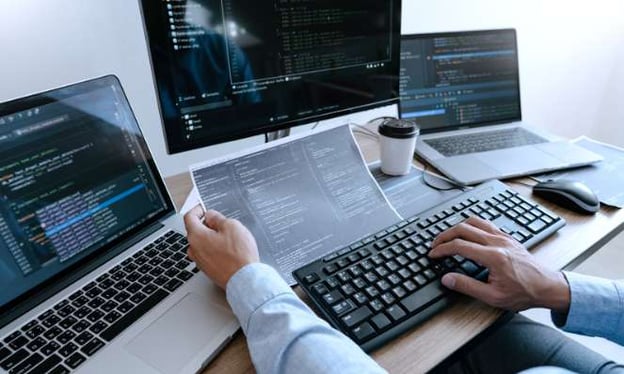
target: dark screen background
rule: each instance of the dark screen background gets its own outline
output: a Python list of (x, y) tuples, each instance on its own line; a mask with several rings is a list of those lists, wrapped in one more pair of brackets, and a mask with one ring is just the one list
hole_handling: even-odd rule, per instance
[(259, 2), (251, 0), (191, 0), (165, 1), (143, 0), (143, 12), (169, 151), (173, 153), (248, 136), (333, 115), (341, 111), (391, 104), (398, 99), (398, 84), (400, 29), (400, 0), (348, 0), (342, 1), (280, 0)]

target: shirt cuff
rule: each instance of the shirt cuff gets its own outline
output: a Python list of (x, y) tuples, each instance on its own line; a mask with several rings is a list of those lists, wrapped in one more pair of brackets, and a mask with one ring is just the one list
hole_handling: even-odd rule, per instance
[(259, 263), (253, 263), (247, 265), (240, 269), (231, 277), (226, 286), (226, 297), (234, 313), (237, 317), (245, 333), (247, 332), (249, 321), (254, 312), (259, 309), (262, 305), (281, 295), (288, 294), (296, 296), (289, 286), (273, 268), (265, 264)]
[(620, 296), (617, 287), (613, 281), (570, 272), (563, 272), (566, 278), (570, 287), (570, 306), (567, 314), (552, 312), (551, 315), (553, 323), (557, 326), (567, 331), (581, 333), (588, 335), (600, 334), (603, 326), (618, 326), (620, 322), (621, 312), (624, 308), (623, 301)]

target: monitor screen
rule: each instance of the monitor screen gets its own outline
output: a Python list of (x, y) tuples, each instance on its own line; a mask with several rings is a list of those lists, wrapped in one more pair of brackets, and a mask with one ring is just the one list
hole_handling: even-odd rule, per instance
[(521, 115), (516, 36), (515, 29), (502, 30), (463, 32), (403, 36), (401, 48), (401, 74), (400, 93), (401, 97), (400, 110), (402, 118), (415, 120), (423, 132), (428, 132), (470, 125), (481, 125), (521, 120)]
[(142, 8), (169, 153), (174, 153), (310, 122), (353, 111), (398, 103), (398, 85), (400, 38), (400, 0), (282, 0), (276, 1), (236, 0), (142, 0)]
[(0, 285), (0, 310), (15, 299), (74, 266), (82, 266), (81, 260), (106, 250), (114, 243), (125, 238), (171, 209), (132, 112), (116, 78), (109, 76), (6, 103), (0, 105)]

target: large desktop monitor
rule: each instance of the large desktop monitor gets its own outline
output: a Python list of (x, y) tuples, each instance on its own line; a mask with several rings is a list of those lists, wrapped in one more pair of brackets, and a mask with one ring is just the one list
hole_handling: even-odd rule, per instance
[(268, 1), (246, 0), (142, 0), (142, 8), (161, 113), (169, 152), (174, 153), (316, 121), (345, 113), (398, 103), (398, 88), (401, 0), (278, 0)]

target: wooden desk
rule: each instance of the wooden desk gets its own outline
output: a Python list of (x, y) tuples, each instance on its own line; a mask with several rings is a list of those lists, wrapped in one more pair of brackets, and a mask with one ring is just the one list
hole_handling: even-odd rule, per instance
[[(372, 354), (378, 363), (392, 373), (419, 373), (428, 371), (485, 330), (502, 316), (502, 311), (467, 298), (462, 298), (448, 309)], [(573, 213), (541, 199), (530, 197), (537, 202), (547, 207), (566, 220), (568, 224), (558, 232), (532, 250), (541, 263), (553, 269), (571, 269), (588, 257), (620, 232), (624, 227), (624, 210), (604, 208), (594, 216), (585, 216)], [(205, 373), (239, 373), (254, 372), (245, 339), (240, 330), (233, 340), (207, 368)], [(177, 207), (181, 207), (192, 186), (192, 182), (188, 173), (166, 178), (166, 183)], [(355, 135), (368, 163), (378, 159), (376, 141), (369, 136)], [(508, 181), (510, 186), (525, 196), (531, 196), (530, 188), (522, 184), (522, 180)], [(297, 287), (296, 292), (302, 297), (301, 291)]]

